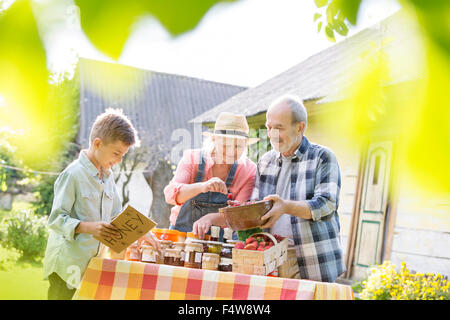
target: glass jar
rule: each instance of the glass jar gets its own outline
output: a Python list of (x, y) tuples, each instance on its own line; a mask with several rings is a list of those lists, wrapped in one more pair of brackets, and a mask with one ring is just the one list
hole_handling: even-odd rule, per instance
[(201, 244), (203, 248), (203, 252), (208, 252), (208, 241), (202, 240), (196, 240), (191, 243), (194, 243)]
[(219, 254), (213, 253), (204, 253), (202, 257), (202, 269), (211, 270), (218, 270), (219, 262), (220, 262), (220, 258)]
[(220, 260), (219, 265), (218, 267), (219, 271), (230, 272), (232, 272), (232, 259), (226, 258), (221, 257)]
[(164, 264), (174, 266), (184, 266), (184, 264), (181, 260), (181, 252), (175, 249), (166, 249), (164, 255)]
[(152, 247), (154, 246), (147, 245), (143, 245), (142, 248), (142, 252), (141, 261), (143, 262), (152, 263), (156, 263), (157, 257), (157, 251)]
[(208, 241), (207, 244), (207, 252), (209, 253), (213, 253), (220, 254), (222, 247), (222, 245), (223, 243), (216, 241)]
[(185, 257), (184, 266), (190, 268), (195, 268), (200, 269), (202, 265), (203, 244), (199, 243), (187, 243), (185, 247)]
[(161, 252), (157, 254), (157, 263), (160, 264), (164, 264), (165, 252), (166, 249), (168, 249), (172, 248), (172, 241), (168, 240), (161, 240), (160, 242), (161, 248)]
[(138, 248), (138, 243), (137, 241), (133, 243), (127, 248), (126, 255), (126, 260), (131, 261), (141, 261), (141, 253), (139, 249)]
[(232, 259), (232, 250), (234, 247), (234, 245), (232, 244), (223, 244), (221, 249), (220, 256), (224, 258)]
[(186, 243), (184, 242), (177, 242), (173, 243), (173, 248), (179, 251), (181, 256), (181, 260), (184, 264), (185, 252), (186, 251), (184, 251)]
[(220, 229), (222, 229), (218, 226), (211, 226), (210, 228), (211, 232), (210, 237), (210, 241), (219, 241), (220, 233)]
[(224, 242), (227, 242), (227, 240), (232, 240), (233, 232), (234, 231), (230, 228), (224, 228), (224, 234), (223, 239), (224, 237)]

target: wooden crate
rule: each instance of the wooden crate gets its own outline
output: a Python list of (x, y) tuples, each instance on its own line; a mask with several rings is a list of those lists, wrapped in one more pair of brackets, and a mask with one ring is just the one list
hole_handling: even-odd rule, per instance
[(266, 235), (271, 239), (275, 245), (267, 250), (263, 251), (237, 249), (233, 248), (233, 259), (233, 272), (258, 275), (266, 275), (274, 271), (286, 261), (287, 255), (288, 239), (286, 238), (279, 242), (269, 233), (256, 233), (251, 236)]

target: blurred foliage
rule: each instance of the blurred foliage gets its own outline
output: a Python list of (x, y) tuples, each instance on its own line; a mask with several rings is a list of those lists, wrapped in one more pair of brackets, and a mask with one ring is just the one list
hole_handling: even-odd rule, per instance
[(48, 237), (47, 224), (47, 217), (38, 216), (34, 214), (32, 210), (25, 210), (18, 212), (13, 212), (1, 222), (0, 230), (2, 241), (8, 248), (14, 248), (22, 252), (22, 258), (31, 261), (40, 261), (44, 256)]
[[(24, 164), (38, 170), (46, 167), (49, 158), (54, 157), (64, 145), (57, 137), (66, 132), (67, 128), (72, 128), (76, 122), (75, 117), (64, 117), (65, 109), (70, 105), (70, 101), (53, 104), (46, 103), (52, 93), (49, 82), (50, 76), (47, 66), (47, 59), (43, 41), (43, 36), (40, 32), (35, 15), (37, 5), (41, 5), (41, 1), (21, 0), (0, 0), (0, 81), (0, 127), (8, 127), (13, 130), (22, 131), (22, 135), (8, 142), (16, 146), (15, 157), (23, 160)], [(194, 1), (172, 0), (131, 1), (111, 0), (74, 0), (79, 9), (81, 26), (89, 39), (97, 48), (114, 59), (118, 58), (135, 22), (144, 15), (153, 15), (174, 36), (193, 29), (198, 24), (205, 13), (215, 4), (221, 2), (231, 2), (235, 0), (210, 0)], [(50, 5), (57, 6), (67, 2), (54, 0)], [(50, 133), (54, 138), (48, 139)]]
[[(22, 160), (24, 165), (37, 169), (48, 164), (48, 159), (56, 156), (65, 145), (57, 137), (74, 127), (76, 117), (64, 115), (70, 100), (56, 104), (47, 103), (51, 93), (47, 58), (40, 30), (37, 26), (33, 0), (0, 0), (0, 107), (0, 127), (22, 132), (19, 136), (8, 142), (16, 147), (14, 156)], [(423, 45), (426, 51), (426, 71), (423, 75), (423, 84), (418, 90), (419, 98), (412, 102), (405, 114), (397, 113), (399, 119), (410, 118), (400, 125), (403, 149), (401, 155), (407, 169), (429, 190), (450, 191), (450, 172), (446, 166), (450, 161), (449, 140), (449, 109), (445, 98), (450, 84), (450, 31), (449, 27), (450, 2), (446, 0), (399, 0), (405, 9), (409, 11), (420, 27), (424, 36)], [(175, 0), (128, 1), (112, 0), (75, 0), (79, 13), (81, 27), (91, 42), (101, 51), (114, 59), (118, 58), (135, 22), (144, 15), (152, 15), (174, 36), (192, 30), (212, 6), (220, 2), (233, 2), (216, 0), (191, 1)], [(362, 0), (314, 0), (319, 12), (314, 15), (319, 31), (323, 30), (329, 41), (335, 41), (335, 33), (344, 36), (348, 34), (348, 27), (356, 24)], [(354, 100), (359, 107), (365, 106), (365, 97), (369, 102), (369, 109), (356, 112), (348, 119), (347, 126), (358, 128), (361, 119), (372, 118), (366, 111), (375, 116), (391, 105), (380, 90), (370, 91), (373, 86), (384, 82), (383, 73), (375, 71), (368, 67), (368, 75), (359, 72), (356, 76), (361, 78)], [(357, 136), (347, 137), (351, 143), (368, 133), (363, 124)], [(51, 5), (58, 6), (59, 0), (52, 0)], [(375, 99), (382, 99), (379, 104)], [(374, 124), (379, 120), (375, 117)]]
[[(419, 32), (412, 37), (420, 42), (424, 52), (424, 59), (417, 64), (410, 56), (389, 57), (384, 50), (386, 43), (397, 39), (383, 39), (361, 57), (361, 62), (355, 70), (349, 70), (356, 81), (352, 81), (353, 85), (345, 94), (348, 98), (342, 111), (332, 119), (350, 147), (359, 147), (363, 141), (370, 140), (376, 128), (387, 128), (386, 122), (395, 123), (398, 146), (396, 159), (403, 177), (420, 188), (420, 192), (439, 194), (447, 197), (450, 192), (450, 172), (447, 167), (450, 162), (449, 138), (450, 134), (449, 122), (450, 112), (446, 96), (450, 83), (450, 2), (441, 0), (402, 0), (401, 4), (405, 13), (413, 20)], [(345, 36), (347, 33), (345, 28), (339, 30), (344, 22), (347, 26), (356, 24), (357, 14), (362, 1), (324, 0), (315, 0), (316, 6), (326, 12), (326, 37), (331, 41), (335, 41), (334, 31)], [(394, 84), (400, 79), (390, 79), (390, 72), (394, 67), (406, 62), (410, 64), (407, 68), (419, 70), (420, 75), (413, 90), (399, 90)], [(314, 18), (320, 24), (322, 15), (317, 12)], [(401, 46), (406, 43), (398, 42), (393, 46)], [(414, 51), (406, 54), (415, 55)]]
[(19, 259), (21, 258), (22, 254), (19, 250), (12, 248), (7, 248), (3, 247), (0, 243), (0, 270), (8, 271), (12, 269), (16, 264)]

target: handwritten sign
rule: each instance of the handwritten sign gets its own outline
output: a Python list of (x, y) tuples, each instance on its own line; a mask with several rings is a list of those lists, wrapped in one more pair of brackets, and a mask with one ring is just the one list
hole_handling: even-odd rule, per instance
[(115, 226), (119, 232), (119, 236), (94, 237), (98, 240), (110, 248), (117, 253), (121, 252), (131, 244), (147, 233), (151, 229), (156, 226), (156, 223), (142, 214), (130, 205), (128, 205), (123, 212), (111, 221), (111, 224)]

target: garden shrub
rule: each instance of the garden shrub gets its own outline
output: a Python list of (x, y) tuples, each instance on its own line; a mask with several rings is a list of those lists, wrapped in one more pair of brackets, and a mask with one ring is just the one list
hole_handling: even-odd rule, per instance
[(3, 247), (0, 243), (0, 270), (4, 270), (7, 271), (13, 268), (17, 261), (21, 258), (22, 254), (20, 251), (14, 248), (7, 248)]
[(47, 225), (47, 217), (35, 215), (31, 210), (23, 210), (12, 214), (8, 217), (5, 217), (2, 223), (2, 229), (7, 231), (2, 232), (3, 236), (2, 237), (7, 246), (11, 248), (11, 247), (21, 251), (25, 260), (38, 261), (42, 259), (44, 255), (48, 236)]
[(449, 300), (450, 296), (449, 288), (450, 284), (447, 278), (438, 273), (436, 274), (429, 273), (425, 274), (421, 273), (414, 273), (407, 268), (403, 261), (399, 271), (396, 270), (396, 266), (390, 263), (390, 261), (386, 261), (381, 265), (371, 268), (369, 277), (362, 284), (362, 290), (360, 294), (360, 299), (371, 300)]

